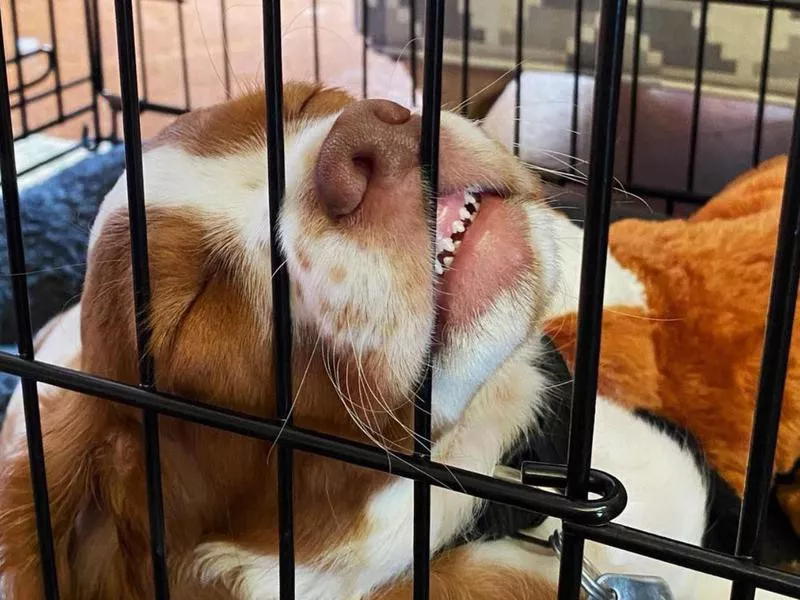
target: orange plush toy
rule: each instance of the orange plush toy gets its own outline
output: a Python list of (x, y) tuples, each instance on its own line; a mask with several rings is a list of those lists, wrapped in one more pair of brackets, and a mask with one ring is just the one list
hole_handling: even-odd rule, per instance
[[(711, 466), (742, 497), (756, 394), (781, 202), (788, 159), (780, 156), (741, 176), (688, 219), (652, 222), (628, 218), (611, 225), (598, 392), (634, 410), (643, 409), (683, 428), (695, 436)], [(795, 322), (775, 465), (776, 473), (784, 474), (776, 488), (778, 501), (796, 533), (800, 536), (800, 478), (796, 469), (800, 455), (800, 339)], [(572, 370), (575, 350), (577, 293), (580, 267), (580, 230), (563, 219), (561, 237), (567, 277), (563, 296), (556, 301), (546, 327)]]

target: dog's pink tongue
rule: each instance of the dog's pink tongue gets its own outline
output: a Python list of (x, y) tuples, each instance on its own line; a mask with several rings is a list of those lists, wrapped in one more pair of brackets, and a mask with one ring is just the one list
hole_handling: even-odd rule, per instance
[(464, 192), (456, 192), (439, 198), (437, 208), (437, 223), (436, 230), (437, 238), (443, 238), (450, 237), (452, 233), (452, 226), (455, 221), (460, 220), (459, 211), (465, 204), (465, 196)]

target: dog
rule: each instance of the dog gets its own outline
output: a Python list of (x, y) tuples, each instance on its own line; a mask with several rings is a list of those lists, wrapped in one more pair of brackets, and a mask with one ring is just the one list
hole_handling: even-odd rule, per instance
[[(544, 365), (550, 353), (540, 327), (552, 305), (564, 302), (565, 278), (559, 252), (565, 237), (579, 245), (580, 232), (545, 204), (540, 181), (506, 149), (460, 115), (442, 112), (436, 250), (431, 245), (418, 157), (420, 116), (386, 100), (356, 100), (342, 90), (293, 81), (284, 88), (286, 191), (279, 227), (286, 265), (270, 265), (269, 202), (265, 170), (265, 97), (259, 92), (181, 116), (143, 149), (152, 300), (148, 315), (157, 389), (261, 417), (275, 417), (271, 277), (277, 268), (288, 268), (293, 322), (293, 421), (299, 426), (376, 445), (388, 452), (410, 452), (415, 438), (411, 426), (417, 384), (429, 352), (433, 360), (432, 459), (488, 476), (518, 448), (520, 439), (548, 439), (548, 395), (559, 383)], [(63, 600), (146, 599), (152, 592), (141, 411), (39, 383), (42, 424), (59, 587)], [(160, 443), (171, 598), (178, 600), (265, 600), (278, 597), (278, 545), (276, 457), (271, 444), (161, 416)], [(387, 600), (411, 597), (413, 482), (299, 451), (294, 458), (294, 518), (297, 598)], [(38, 359), (131, 384), (139, 383), (128, 224), (126, 179), (122, 177), (102, 204), (92, 229), (86, 277), (81, 302), (54, 319), (35, 338)], [(598, 396), (592, 465), (620, 477), (629, 501), (616, 522), (699, 545), (708, 526), (709, 483), (706, 471), (680, 437)], [(456, 490), (431, 489), (431, 598), (551, 600), (556, 597), (559, 560), (552, 551), (507, 535), (472, 534), (489, 505)], [(0, 436), (0, 587), (7, 600), (34, 600), (43, 595), (20, 390), (16, 391)], [(585, 554), (601, 572), (653, 575), (663, 578), (676, 599), (727, 599), (731, 582), (588, 541)], [(555, 518), (525, 524), (530, 535), (545, 540), (561, 526)], [(781, 597), (759, 590), (758, 598)]]

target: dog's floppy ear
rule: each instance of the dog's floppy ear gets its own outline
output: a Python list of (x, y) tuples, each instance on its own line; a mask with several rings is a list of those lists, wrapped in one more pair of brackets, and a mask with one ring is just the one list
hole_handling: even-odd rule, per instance
[[(86, 400), (70, 392), (63, 391), (50, 408), (42, 413), (42, 429), (46, 463), (50, 514), (61, 598), (68, 600), (75, 597), (71, 594), (70, 546), (73, 540), (74, 526), (82, 510), (88, 505), (93, 493), (91, 440), (96, 439), (97, 427), (103, 417), (85, 410), (73, 410), (74, 403)], [(13, 441), (14, 448), (0, 462), (0, 567), (7, 598), (17, 600), (37, 600), (43, 597), (43, 583), (30, 468), (24, 437)]]

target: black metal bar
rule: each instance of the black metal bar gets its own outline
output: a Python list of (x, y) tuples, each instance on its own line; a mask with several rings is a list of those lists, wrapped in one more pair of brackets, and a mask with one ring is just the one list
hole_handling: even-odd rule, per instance
[(634, 32), (631, 83), (631, 96), (629, 118), (629, 125), (628, 146), (626, 170), (626, 183), (629, 187), (633, 181), (634, 149), (636, 141), (637, 111), (638, 95), (639, 75), (641, 56), (641, 34), (643, 15), (643, 10), (644, 0), (637, 0), (635, 10)]
[(461, 92), (461, 111), (462, 115), (466, 116), (468, 112), (469, 86), (469, 64), (470, 42), (471, 20), (471, 11), (470, 0), (463, 0), (464, 4), (462, 18), (462, 69)]
[(738, 558), (674, 540), (636, 529), (613, 523), (601, 527), (572, 523), (564, 523), (564, 529), (579, 533), (589, 539), (608, 545), (694, 570), (729, 579), (738, 578), (758, 584), (762, 588), (781, 594), (787, 594), (794, 597), (800, 596), (800, 577), (794, 574), (766, 567), (757, 566)]
[[(768, 6), (770, 0), (707, 0), (711, 3), (716, 3), (728, 5), (749, 6), (764, 8)], [(797, 10), (799, 3), (795, 0), (775, 0), (774, 3), (775, 8), (790, 10)], [(696, 3), (698, 0), (684, 0), (682, 1)]]
[(698, 44), (696, 56), (695, 73), (690, 138), (689, 156), (687, 174), (687, 189), (693, 192), (695, 178), (699, 124), (699, 116), (701, 101), (705, 50), (707, 35), (707, 27), (709, 4), (709, 0), (701, 0), (701, 12), (698, 36)]
[(224, 86), (226, 98), (230, 99), (232, 94), (231, 81), (231, 71), (230, 56), (229, 41), (228, 20), (226, 0), (220, 0), (221, 22), (223, 61), (223, 70)]
[[(589, 172), (588, 177), (577, 335), (568, 453), (568, 470), (567, 497), (584, 500), (588, 492), (588, 474), (590, 469), (598, 374), (605, 276), (619, 97), (622, 71), (627, 0), (603, 0), (599, 33)], [(565, 530), (561, 560), (559, 586), (559, 600), (577, 600), (580, 587), (584, 540), (580, 535)]]
[[(17, 0), (10, 0), (11, 23), (12, 35), (14, 42), (14, 55), (13, 59), (18, 80), (20, 101), (20, 120), (23, 136), (29, 134), (28, 129), (28, 121), (25, 95), (24, 76), (22, 66), (22, 57), (17, 46), (17, 41), (20, 37), (19, 28), (19, 19), (17, 7)], [(3, 65), (6, 62), (4, 56)]]
[(91, 40), (87, 40), (90, 57), (90, 65), (93, 91), (92, 98), (92, 107), (93, 125), (96, 139), (101, 138), (99, 99), (103, 92), (104, 87), (103, 58), (101, 44), (101, 32), (100, 28), (98, 0), (86, 0), (87, 36), (91, 36)]
[(92, 105), (89, 104), (68, 113), (66, 113), (62, 119), (58, 119), (52, 120), (32, 128), (29, 128), (27, 134), (20, 134), (14, 139), (20, 139), (43, 131), (53, 126), (70, 120), (82, 114), (84, 114), (92, 110)]
[(92, 123), (94, 130), (94, 140), (101, 138), (99, 107), (99, 97), (103, 89), (98, 84), (98, 72), (103, 68), (98, 59), (99, 51), (95, 46), (94, 30), (97, 25), (93, 19), (91, 4), (91, 0), (83, 0), (85, 27), (85, 31), (87, 47), (87, 53), (89, 72), (88, 80), (91, 82), (92, 92), (91, 107), (92, 105)]
[(183, 2), (176, 2), (177, 19), (179, 32), (179, 42), (180, 48), (181, 70), (183, 85), (184, 101), (187, 111), (191, 110), (191, 101), (189, 73), (186, 45), (186, 38), (185, 25), (182, 6)]
[[(788, 361), (791, 344), (796, 302), (800, 277), (800, 83), (799, 79), (792, 142), (781, 211), (761, 364), (759, 386), (751, 436), (749, 456), (735, 554), (758, 562), (761, 552), (763, 532), (762, 528), (768, 505)], [(735, 581), (730, 600), (753, 599), (755, 592), (753, 582)]]
[(411, 85), (411, 105), (416, 108), (416, 91), (418, 82), (417, 73), (417, 48), (416, 25), (416, 4), (417, 0), (409, 0), (409, 41), (410, 63)]
[(582, 24), (583, 0), (575, 0), (574, 43), (573, 85), (572, 108), (570, 134), (570, 168), (574, 170), (577, 160), (577, 152), (579, 107), (580, 96), (579, 91), (579, 82), (581, 67), (582, 43)]
[(17, 171), (17, 178), (21, 177), (57, 160), (74, 152), (77, 150), (86, 148), (86, 144), (82, 139), (82, 141), (72, 145), (68, 148), (52, 155), (23, 170)]
[[(17, 329), (17, 344), (21, 360), (34, 360), (34, 349), (27, 284), (24, 248), (20, 210), (10, 104), (8, 94), (8, 78), (5, 66), (0, 71), (0, 177), (2, 181), (3, 204), (5, 214), (9, 264)], [(50, 513), (37, 385), (35, 379), (23, 377), (21, 382), (35, 516), (44, 590), (46, 600), (57, 600), (59, 596), (55, 556)], [(0, 20), (0, 62), (5, 65), (5, 54), (4, 37)]]
[(367, 73), (368, 61), (368, 28), (369, 24), (368, 13), (368, 0), (361, 0), (362, 22), (362, 54), (361, 59), (362, 65), (362, 98), (368, 98), (368, 77)]
[[(586, 525), (603, 525), (618, 516), (624, 508), (627, 500), (623, 486), (610, 475), (593, 470), (594, 482), (606, 481), (603, 485), (594, 485), (590, 477), (590, 486), (593, 492), (602, 493), (613, 481), (616, 493), (592, 500), (575, 501), (558, 494), (430, 461), (413, 454), (387, 453), (378, 447), (284, 424), (282, 420), (256, 418), (246, 414), (191, 400), (151, 391), (83, 373), (79, 371), (42, 362), (25, 360), (15, 355), (0, 351), (0, 370), (9, 373), (138, 408), (151, 410), (163, 415), (270, 442), (280, 436), (280, 443), (297, 450), (343, 461), (363, 467), (488, 499), (510, 506), (550, 515)], [(564, 487), (567, 472), (563, 465), (538, 464), (542, 472), (551, 474), (545, 483), (548, 487)]]
[(320, 74), (319, 36), (318, 13), (318, 0), (312, 0), (312, 33), (313, 37), (312, 41), (313, 45), (314, 63), (314, 74), (315, 82), (319, 83), (321, 79)]
[(516, 9), (516, 34), (515, 41), (516, 47), (515, 64), (515, 80), (516, 84), (515, 95), (514, 128), (513, 149), (515, 156), (519, 156), (520, 147), (521, 109), (521, 86), (523, 55), (524, 31), (524, 0), (517, 0)]
[[(283, 267), (285, 260), (279, 241), (279, 218), (285, 192), (285, 168), (283, 118), (283, 90), (280, 0), (268, 0), (263, 3), (264, 58), (266, 90), (266, 132), (268, 152), (267, 161), (271, 242), (274, 359), (276, 377), (275, 390), (278, 417), (288, 426), (292, 421), (292, 384), (291, 380), (292, 324), (290, 309), (290, 292), (288, 270)], [(290, 446), (279, 445), (277, 451), (278, 460), (277, 471), (279, 535), (280, 600), (289, 600), (295, 597), (294, 531), (293, 522), (293, 455)]]
[(755, 122), (755, 130), (752, 163), (755, 167), (760, 161), (763, 131), (763, 122), (766, 92), (768, 84), (772, 39), (775, 4), (775, 0), (769, 0), (765, 24), (764, 41), (762, 53), (762, 60), (759, 79), (758, 101)]
[(187, 112), (185, 108), (177, 106), (154, 102), (146, 101), (142, 101), (140, 104), (140, 109), (142, 112), (149, 111), (167, 114), (176, 115), (184, 114)]
[[(124, 135), (133, 285), (140, 386), (148, 391), (154, 389), (154, 361), (149, 351), (150, 329), (148, 321), (151, 294), (150, 289), (148, 249), (142, 156), (142, 144), (139, 117), (139, 102), (133, 12), (131, 0), (115, 0), (117, 42), (119, 58), (123, 129)], [(162, 486), (160, 461), (158, 415), (153, 411), (146, 409), (143, 413), (143, 431), (145, 451), (147, 493), (150, 533), (150, 547), (156, 597), (160, 600), (167, 600), (169, 596)]]
[[(25, 102), (26, 106), (30, 106), (33, 103), (50, 98), (58, 93), (58, 91), (55, 87), (25, 98)], [(61, 85), (61, 92), (91, 81), (91, 76), (84, 76)], [(11, 111), (20, 108), (22, 103), (18, 101), (10, 105)], [(59, 119), (63, 119), (65, 115), (61, 112), (54, 120), (54, 122), (60, 122)]]
[(136, 20), (138, 25), (137, 34), (137, 41), (139, 52), (139, 57), (141, 68), (142, 100), (147, 100), (149, 96), (148, 78), (147, 74), (145, 36), (144, 20), (142, 8), (142, 0), (135, 0), (136, 16)]
[[(426, 214), (429, 231), (435, 232), (438, 187), (439, 183), (439, 146), (442, 82), (445, 0), (427, 0), (425, 24), (423, 100), (420, 148), (420, 166), (426, 193)], [(414, 533), (413, 600), (428, 600), (430, 592), (430, 482), (416, 481), (414, 487)], [(414, 409), (414, 455), (424, 462), (430, 462), (432, 373), (430, 356), (426, 356), (425, 368)], [(431, 236), (431, 256), (435, 256), (435, 236)]]
[(52, 58), (54, 73), (55, 89), (57, 101), (57, 113), (59, 118), (63, 117), (64, 108), (63, 101), (61, 79), (61, 71), (59, 57), (57, 34), (55, 20), (55, 15), (54, 0), (48, 0), (48, 12), (49, 30), (51, 39), (52, 51)]

